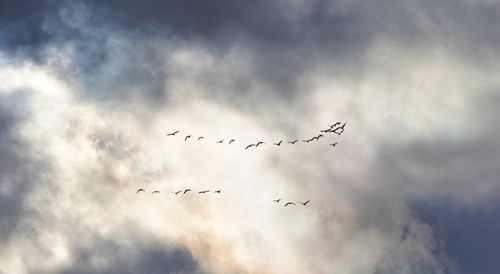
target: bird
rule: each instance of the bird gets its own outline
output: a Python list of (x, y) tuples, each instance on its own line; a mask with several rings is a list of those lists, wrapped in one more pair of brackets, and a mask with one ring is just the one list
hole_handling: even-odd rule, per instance
[(306, 204), (310, 202), (310, 200), (307, 200), (307, 201), (303, 203), (301, 202), (299, 203), (305, 206), (308, 205)]
[(185, 138), (185, 142), (188, 138), (191, 138), (191, 135), (187, 135)]
[(177, 130), (177, 131), (167, 134), (167, 136), (173, 136), (179, 132), (181, 130)]
[(274, 145), (279, 146), (281, 145), (282, 141), (281, 139), (278, 143), (274, 143)]
[(215, 191), (213, 192), (215, 193), (221, 193), (221, 190), (217, 190)]
[(261, 144), (262, 144), (266, 145), (267, 144), (261, 141), (259, 141), (256, 145), (256, 147)]
[(289, 204), (293, 205), (297, 205), (295, 203), (291, 202), (287, 202), (284, 207), (288, 206)]
[(320, 132), (324, 132), (325, 133), (330, 132), (330, 129), (326, 129), (324, 130), (320, 130)]
[(145, 190), (141, 188), (137, 190), (136, 193), (143, 192), (145, 192)]
[(215, 143), (222, 143), (223, 141), (223, 139), (217, 142)]
[(298, 141), (297, 139), (295, 140), (290, 142), (290, 141), (287, 143), (294, 144)]
[(281, 200), (282, 199), (277, 199), (272, 201), (279, 203)]
[(247, 146), (246, 145), (245, 150), (253, 146), (257, 146), (255, 144), (251, 144)]
[(184, 190), (183, 194), (185, 194), (190, 191), (191, 191), (191, 189), (187, 189), (185, 190)]
[(229, 144), (230, 144), (235, 141), (235, 139), (231, 139), (229, 142)]
[(340, 125), (340, 122), (338, 122), (334, 123), (334, 124), (330, 126), (331, 129), (338, 125)]
[(202, 137), (201, 135), (199, 138), (198, 136), (198, 141), (205, 138), (203, 136)]
[(324, 136), (323, 134), (319, 134), (317, 137), (317, 139), (318, 139)]
[(155, 191), (153, 191), (152, 194), (159, 193), (161, 192), (157, 190)]
[(302, 140), (303, 142), (307, 142), (307, 143), (311, 141), (311, 139), (306, 139), (308, 140)]
[[(332, 132), (336, 133), (337, 135), (341, 135), (343, 133), (345, 125), (346, 125), (346, 121), (342, 126), (335, 128)], [(340, 130), (342, 131), (338, 132), (336, 131), (340, 129)]]
[(330, 146), (335, 147), (338, 143), (339, 142), (334, 142), (336, 143), (329, 144)]
[(176, 195), (182, 192), (184, 190), (180, 190), (176, 192), (171, 192), (174, 193)]
[(209, 190), (205, 190), (203, 191), (202, 191), (197, 192), (201, 194), (209, 192)]

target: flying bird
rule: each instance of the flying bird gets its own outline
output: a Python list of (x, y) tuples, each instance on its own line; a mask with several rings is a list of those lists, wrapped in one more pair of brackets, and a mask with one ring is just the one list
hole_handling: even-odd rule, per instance
[(251, 144), (246, 147), (245, 146), (245, 150), (253, 146), (257, 146), (255, 144)]
[(298, 141), (298, 140), (297, 139), (295, 140), (287, 143), (294, 144)]
[(171, 192), (174, 193), (176, 195), (182, 192), (184, 190), (180, 190), (176, 192)]
[(229, 144), (230, 144), (235, 141), (235, 139), (231, 139), (229, 142)]
[(191, 135), (187, 135), (185, 138), (185, 141), (189, 138), (193, 137)]
[(302, 140), (303, 142), (307, 142), (307, 143), (311, 141), (311, 139), (307, 139), (309, 140)]
[(339, 142), (334, 142), (336, 143), (329, 144), (330, 146), (335, 147), (338, 143)]
[(157, 190), (155, 191), (153, 191), (152, 194), (159, 193), (161, 192)]
[(167, 136), (173, 136), (179, 132), (181, 130), (177, 130), (177, 131), (167, 134)]
[(281, 200), (282, 199), (277, 199), (272, 201), (279, 203)]
[(281, 139), (278, 143), (274, 143), (274, 145), (279, 146), (281, 145), (282, 141)]
[(336, 126), (340, 125), (340, 122), (338, 122), (334, 123), (334, 124), (330, 126), (330, 129), (334, 128)]
[(215, 193), (221, 193), (221, 190), (217, 190), (215, 191), (213, 192)]
[(285, 207), (291, 204), (292, 205), (297, 205), (295, 203), (291, 202), (287, 202), (284, 207)]
[(260, 145), (261, 144), (262, 144), (266, 145), (267, 144), (261, 141), (259, 141), (256, 145), (256, 147)]
[(191, 191), (191, 189), (187, 189), (185, 190), (184, 190), (183, 194), (185, 194), (189, 191)]
[(215, 143), (222, 143), (224, 139), (221, 140)]
[(307, 201), (303, 203), (301, 202), (299, 203), (305, 206), (308, 205), (306, 204), (310, 202), (310, 200), (307, 200)]
[(199, 191), (198, 193), (202, 194), (205, 193), (209, 192), (209, 190), (204, 190), (206, 191)]
[(201, 135), (199, 138), (198, 136), (198, 141), (205, 138), (203, 136), (202, 137)]
[[(338, 135), (341, 135), (343, 133), (345, 125), (346, 125), (346, 121), (341, 127), (338, 127), (334, 130), (332, 131)], [(337, 132), (337, 130), (339, 130), (340, 128), (340, 132)]]
[(137, 190), (136, 193), (143, 192), (145, 192), (145, 190), (141, 188)]

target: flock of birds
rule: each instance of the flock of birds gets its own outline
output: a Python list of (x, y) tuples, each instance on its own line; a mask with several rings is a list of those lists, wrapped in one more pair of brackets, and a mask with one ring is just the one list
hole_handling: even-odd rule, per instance
[[(346, 125), (346, 121), (342, 124), (341, 122), (337, 122), (329, 126), (329, 128), (320, 130), (320, 134), (319, 134), (308, 139), (302, 139), (302, 142), (307, 143), (314, 141), (318, 141), (320, 138), (325, 137), (325, 133), (334, 133), (340, 136), (344, 131)], [(244, 150), (246, 150), (252, 147), (257, 147), (260, 145), (268, 145), (263, 141), (259, 141), (259, 142), (246, 145)], [(176, 136), (181, 130), (177, 130), (166, 135), (168, 136)], [(279, 140), (279, 142), (274, 142), (273, 145), (277, 146), (281, 146), (283, 140)], [(184, 137), (184, 141), (189, 141), (187, 140), (191, 138), (195, 138), (191, 135), (187, 135)], [(299, 141), (298, 139), (286, 142), (293, 145)], [(196, 141), (206, 140), (204, 136), (199, 136)], [(225, 139), (221, 139), (216, 142), (216, 144), (223, 144)], [(228, 142), (229, 145), (234, 142), (236, 142), (236, 139), (230, 139)], [(334, 147), (339, 143), (336, 142), (328, 144), (333, 147)]]
[[(320, 134), (319, 134), (308, 139), (302, 139), (302, 142), (307, 143), (314, 141), (318, 141), (320, 138), (324, 137), (324, 134), (330, 133), (334, 133), (338, 135), (342, 134), (346, 125), (346, 122), (342, 123), (340, 122), (336, 122), (328, 127), (330, 128), (320, 130)], [(260, 145), (268, 145), (264, 142), (260, 141), (256, 143), (245, 145), (245, 150), (253, 147), (257, 147)], [(189, 192), (192, 192), (193, 190), (189, 189), (184, 189), (173, 192), (170, 192), (176, 195), (181, 194), (183, 195)], [(180, 132), (180, 129), (175, 131), (167, 134), (167, 136), (174, 136)], [(297, 206), (295, 202), (289, 201), (285, 203), (284, 207), (291, 205)], [(198, 194), (203, 194), (207, 193), (212, 192), (212, 190), (203, 190), (198, 192)], [(138, 194), (142, 192), (146, 193), (146, 189), (140, 188), (135, 192)], [(292, 141), (288, 141), (288, 143), (293, 145), (299, 141), (299, 138)], [(298, 202), (305, 207), (311, 200), (308, 200), (304, 202)], [(281, 146), (283, 139), (278, 142), (272, 144), (276, 146)], [(191, 135), (185, 135), (184, 141), (194, 137)], [(205, 140), (205, 136), (199, 136), (197, 139), (198, 141)], [(223, 191), (220, 189), (213, 191), (213, 193), (219, 194)], [(225, 139), (221, 139), (216, 142), (216, 144), (222, 144)], [(329, 143), (330, 146), (335, 147), (339, 142)], [(150, 194), (160, 194), (160, 190), (155, 190)], [(276, 203), (279, 203), (283, 200), (280, 198), (272, 201)], [(236, 142), (236, 139), (230, 139), (228, 143), (229, 145), (234, 142)]]

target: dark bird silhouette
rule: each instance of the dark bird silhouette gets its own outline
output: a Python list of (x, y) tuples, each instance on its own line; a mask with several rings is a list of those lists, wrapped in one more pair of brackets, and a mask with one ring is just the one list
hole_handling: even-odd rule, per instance
[(153, 191), (152, 194), (159, 193), (161, 192), (157, 190), (155, 191)]
[(198, 141), (205, 138), (203, 136), (202, 137), (201, 135), (199, 138), (198, 136)]
[(143, 192), (145, 192), (145, 190), (141, 188), (137, 190), (136, 193)]
[(318, 139), (324, 136), (323, 134), (319, 134), (317, 137), (317, 139)]
[(330, 146), (335, 147), (338, 143), (339, 142), (334, 142), (336, 143), (329, 144)]
[(297, 139), (295, 140), (287, 143), (294, 144), (298, 141), (298, 140)]
[(215, 193), (221, 193), (221, 190), (217, 190), (215, 191), (213, 192)]
[(281, 200), (282, 199), (277, 199), (272, 201), (279, 203)]
[(307, 200), (307, 201), (303, 203), (301, 202), (299, 203), (305, 206), (308, 205), (306, 204), (310, 202), (310, 200)]
[(235, 141), (235, 139), (231, 139), (229, 142), (229, 144), (230, 144)]
[(191, 135), (187, 135), (185, 138), (185, 142), (188, 138), (191, 138)]
[(326, 129), (325, 130), (321, 130), (319, 131), (325, 133), (330, 132), (331, 129)]
[(281, 139), (278, 143), (274, 143), (274, 145), (279, 146), (281, 145), (282, 141)]
[(301, 140), (304, 142), (308, 143), (312, 140), (310, 139), (306, 139), (308, 140)]
[(180, 190), (176, 192), (171, 192), (174, 193), (176, 195), (182, 192), (184, 190)]
[(222, 144), (223, 140), (223, 139), (217, 142), (215, 143), (219, 143)]
[(245, 150), (253, 146), (257, 146), (255, 144), (251, 144), (247, 146), (246, 145)]
[[(337, 135), (341, 135), (343, 133), (344, 129), (345, 125), (346, 127), (346, 121), (342, 126), (335, 128), (332, 132), (336, 133)], [(341, 130), (338, 132), (336, 131)]]
[(184, 190), (183, 194), (185, 194), (190, 191), (191, 191), (191, 189), (187, 189), (185, 190)]
[(287, 202), (284, 207), (285, 207), (291, 204), (292, 205), (297, 205), (295, 203), (291, 202)]
[(336, 126), (340, 125), (340, 122), (338, 122), (334, 123), (334, 124), (330, 126), (330, 129), (332, 129)]
[(198, 193), (202, 194), (205, 193), (209, 192), (209, 190), (204, 190), (206, 191), (199, 191)]
[(256, 145), (256, 147), (260, 145), (261, 144), (262, 144), (266, 145), (267, 144), (261, 141), (259, 141)]
[(168, 134), (166, 135), (169, 136), (173, 136), (179, 132), (181, 131), (179, 130), (176, 131)]

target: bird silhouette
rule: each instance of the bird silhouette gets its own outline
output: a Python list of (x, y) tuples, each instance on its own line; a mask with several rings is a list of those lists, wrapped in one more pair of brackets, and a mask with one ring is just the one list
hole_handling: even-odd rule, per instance
[(223, 140), (223, 139), (217, 142), (215, 143), (219, 143), (222, 144)]
[(281, 200), (282, 199), (277, 199), (272, 201), (279, 203)]
[(301, 141), (308, 143), (312, 140), (311, 139), (307, 139), (306, 141), (305, 139)]
[(176, 195), (182, 192), (184, 190), (180, 190), (176, 192), (171, 192), (174, 193)]
[(229, 144), (230, 144), (235, 141), (235, 139), (231, 139), (229, 142)]
[(167, 136), (173, 136), (179, 132), (181, 130), (177, 130), (177, 131), (167, 134)]
[(325, 130), (321, 130), (319, 131), (325, 133), (330, 132), (331, 129), (326, 129)]
[(294, 144), (298, 141), (298, 140), (297, 139), (295, 140), (287, 143)]
[(145, 190), (141, 188), (137, 190), (136, 193), (143, 192), (145, 192)]
[(217, 190), (215, 191), (213, 192), (215, 193), (221, 193), (221, 190)]
[[(332, 132), (336, 133), (337, 135), (341, 135), (343, 133), (344, 129), (345, 125), (346, 127), (346, 121), (342, 126), (335, 128)], [(339, 130), (340, 128), (340, 132), (337, 132), (337, 130)]]
[(190, 191), (191, 191), (191, 189), (187, 189), (185, 190), (184, 190), (183, 194), (185, 194)]
[(185, 138), (185, 141), (189, 138), (193, 137), (191, 135), (187, 135)]
[(303, 203), (301, 202), (299, 203), (305, 206), (308, 205), (306, 204), (310, 202), (310, 200), (307, 200), (307, 201)]
[(336, 126), (340, 125), (340, 122), (338, 122), (334, 123), (334, 124), (330, 126), (330, 129), (332, 129)]
[(199, 138), (198, 136), (198, 141), (205, 138), (203, 136), (202, 137), (201, 135)]
[(253, 146), (257, 146), (255, 144), (251, 144), (247, 146), (246, 145), (245, 150)]
[(274, 143), (274, 145), (279, 146), (281, 145), (282, 141), (281, 139), (278, 143)]
[(209, 192), (209, 190), (205, 190), (203, 191), (202, 191), (197, 192), (201, 194)]
[(297, 205), (295, 203), (291, 202), (287, 202), (284, 207), (285, 207), (291, 204), (292, 205)]
[(159, 193), (161, 192), (157, 190), (155, 191), (153, 191), (152, 194)]
[(335, 147), (338, 143), (339, 142), (334, 142), (336, 143), (329, 144), (330, 146)]
[(256, 145), (256, 147), (260, 145), (261, 144), (262, 144), (266, 145), (267, 144), (261, 141), (259, 141)]

